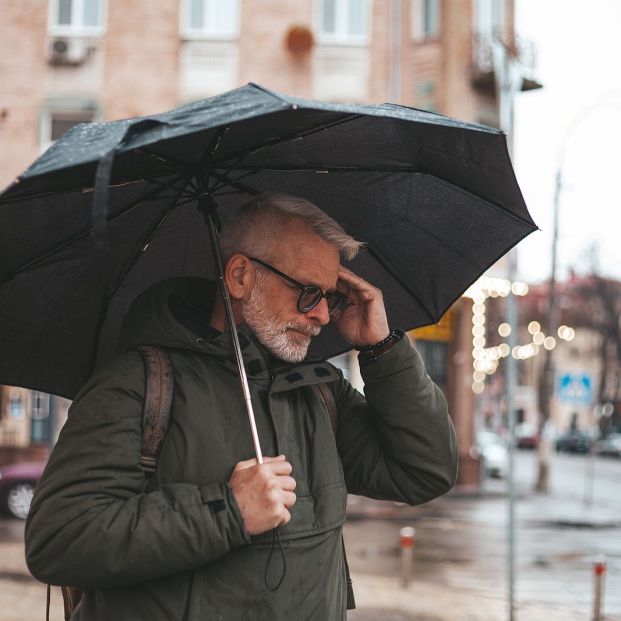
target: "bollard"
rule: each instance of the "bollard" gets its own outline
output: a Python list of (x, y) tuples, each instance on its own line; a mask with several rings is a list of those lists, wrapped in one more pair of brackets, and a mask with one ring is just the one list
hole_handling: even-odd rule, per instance
[(606, 565), (605, 558), (601, 555), (596, 558), (596, 559), (593, 565), (594, 579), (594, 604), (593, 621), (601, 621), (602, 615), (604, 587), (604, 583), (606, 571)]
[(402, 586), (405, 588), (409, 585), (412, 575), (413, 551), (415, 543), (415, 529), (411, 527), (405, 527), (400, 530), (401, 569)]

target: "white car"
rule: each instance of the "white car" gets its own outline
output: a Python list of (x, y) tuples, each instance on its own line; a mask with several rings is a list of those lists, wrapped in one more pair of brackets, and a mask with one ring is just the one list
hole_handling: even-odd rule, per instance
[(506, 476), (508, 465), (508, 452), (504, 440), (497, 434), (491, 431), (479, 431), (476, 436), (476, 448), (483, 461), (486, 475), (497, 478), (502, 478)]

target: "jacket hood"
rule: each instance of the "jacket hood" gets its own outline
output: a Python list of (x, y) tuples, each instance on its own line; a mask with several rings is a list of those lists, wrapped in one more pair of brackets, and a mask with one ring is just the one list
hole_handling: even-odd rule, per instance
[(214, 335), (214, 330), (208, 326), (215, 298), (216, 284), (212, 281), (195, 277), (178, 277), (156, 283), (139, 295), (132, 303), (122, 325), (118, 348), (122, 352), (140, 345), (151, 345), (166, 348), (201, 350), (199, 339)]
[[(217, 285), (212, 281), (194, 277), (179, 277), (156, 283), (139, 295), (132, 304), (122, 326), (119, 344), (119, 353), (144, 345), (150, 345), (168, 349), (189, 350), (218, 357), (222, 364), (237, 372), (237, 364), (233, 351), (232, 340), (228, 332), (220, 333), (209, 325)], [(300, 363), (291, 364), (275, 358), (261, 345), (247, 325), (241, 323), (238, 327), (238, 335), (248, 379), (271, 386), (272, 391), (292, 389), (304, 385), (337, 380), (339, 375), (333, 366), (321, 360), (307, 359)]]

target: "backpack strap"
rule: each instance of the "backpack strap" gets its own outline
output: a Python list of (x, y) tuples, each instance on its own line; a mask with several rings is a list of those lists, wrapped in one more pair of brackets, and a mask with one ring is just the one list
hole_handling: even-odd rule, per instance
[[(142, 446), (140, 463), (147, 478), (155, 472), (156, 468), (158, 455), (169, 425), (174, 391), (174, 375), (169, 353), (164, 349), (152, 346), (141, 346), (137, 348), (142, 357), (145, 368), (146, 387), (142, 419)], [(69, 621), (75, 609), (82, 598), (83, 592), (78, 587), (61, 586), (63, 600), (65, 621)], [(46, 621), (49, 621), (49, 604), (50, 588), (48, 584), (48, 603), (46, 609)]]
[(142, 420), (142, 447), (140, 463), (147, 477), (151, 476), (156, 470), (158, 455), (169, 425), (174, 393), (174, 375), (171, 361), (168, 352), (161, 348), (150, 346), (141, 346), (137, 348), (141, 355), (145, 366), (146, 388)]
[[(337, 433), (338, 413), (333, 393), (325, 383), (314, 384), (314, 387), (320, 395), (329, 414), (332, 428), (335, 437)], [(353, 586), (345, 549), (344, 539), (342, 536), (342, 549), (346, 575), (347, 597), (347, 609), (351, 610), (356, 608)]]

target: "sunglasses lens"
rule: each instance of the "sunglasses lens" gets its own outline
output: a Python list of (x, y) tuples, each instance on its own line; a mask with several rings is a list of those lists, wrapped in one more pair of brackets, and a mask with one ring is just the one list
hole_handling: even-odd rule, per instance
[(340, 308), (346, 297), (339, 291), (335, 291), (327, 294), (326, 296), (329, 314), (336, 312)]
[(323, 295), (321, 290), (317, 287), (307, 287), (302, 293), (298, 301), (298, 309), (303, 313), (307, 312), (311, 310), (320, 302)]

